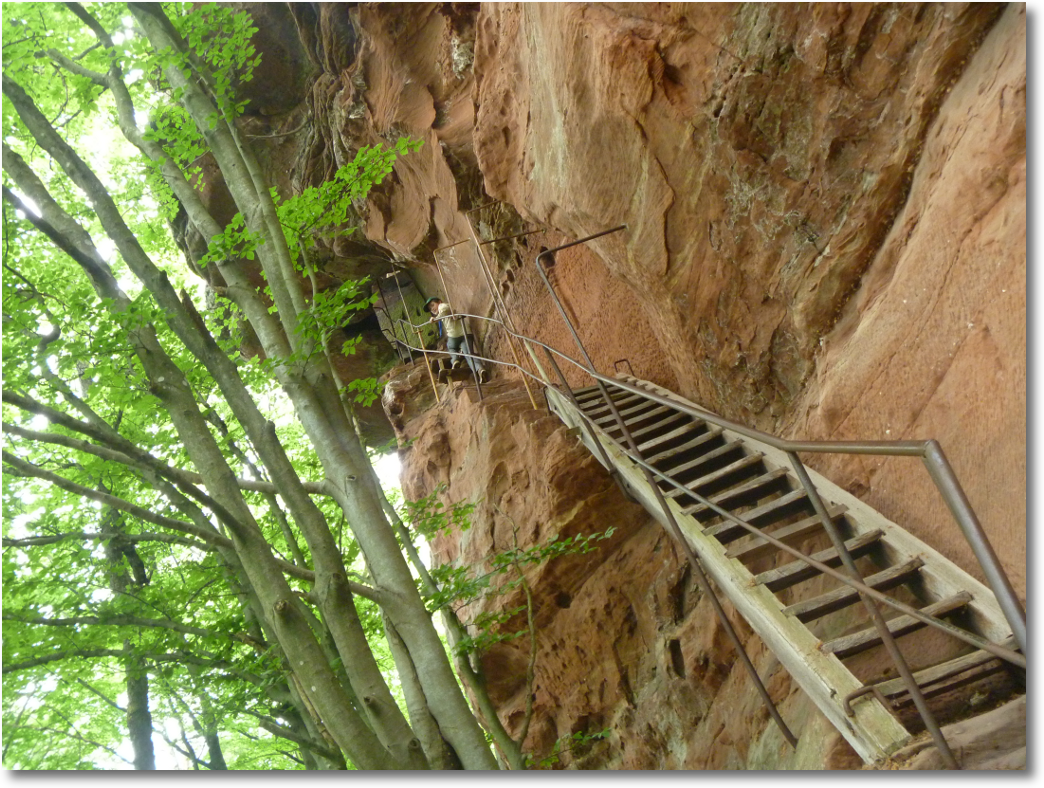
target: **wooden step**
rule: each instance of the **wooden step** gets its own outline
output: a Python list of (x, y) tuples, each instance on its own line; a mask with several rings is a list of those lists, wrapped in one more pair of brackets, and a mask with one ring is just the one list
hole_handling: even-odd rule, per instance
[[(656, 454), (646, 457), (644, 461), (665, 473), (670, 473), (673, 466), (669, 463), (674, 459), (685, 455), (689, 452), (702, 447), (709, 451), (714, 439), (722, 435), (722, 429), (716, 426), (697, 433), (695, 436), (672, 448), (663, 450)], [(706, 422), (698, 422), (691, 426), (695, 428), (706, 427)]]
[[(582, 406), (589, 405), (596, 401), (603, 401), (602, 395), (599, 386), (595, 385), (578, 390), (574, 390), (573, 394), (577, 401)], [(632, 393), (611, 385), (606, 386), (611, 398), (615, 400), (621, 396)]]
[(670, 474), (674, 480), (686, 485), (708, 474), (723, 469), (727, 466), (744, 461), (748, 457), (753, 456), (756, 464), (765, 456), (759, 453), (748, 454), (744, 452), (740, 441), (732, 441), (713, 448), (674, 467)]
[[(667, 415), (663, 418), (651, 424), (636, 430), (631, 430), (631, 436), (635, 441), (639, 446), (643, 437), (653, 437), (652, 433), (661, 430), (668, 431), (674, 426), (680, 426), (677, 422), (684, 421), (689, 422), (690, 417), (685, 414), (673, 410), (673, 415)], [(618, 426), (606, 429), (606, 432), (612, 437), (620, 441), (622, 445), (626, 445), (626, 441)]]
[[(649, 451), (663, 450), (675, 440), (681, 438), (683, 439), (696, 428), (700, 426), (702, 422), (694, 421), (676, 427), (667, 433), (649, 439), (638, 443), (639, 451), (645, 456)], [(718, 430), (717, 434), (721, 434), (721, 428), (714, 428)]]
[[(806, 623), (854, 604), (859, 598), (858, 591), (848, 586), (843, 586), (835, 590), (785, 607), (784, 612)], [(886, 591), (907, 582), (917, 575), (924, 563), (921, 558), (915, 557), (903, 563), (886, 569), (862, 580), (863, 584), (878, 591)]]
[(601, 398), (599, 387), (597, 385), (593, 385), (581, 389), (573, 390), (572, 394), (576, 401), (582, 405), (586, 402), (589, 402), (593, 397)]
[[(771, 536), (791, 546), (809, 537), (819, 531), (824, 529), (818, 513), (798, 522), (770, 532)], [(747, 562), (762, 558), (779, 551), (778, 547), (766, 541), (757, 541), (750, 544), (744, 544), (733, 546), (727, 552), (725, 556)], [(839, 526), (847, 507), (835, 505), (828, 507), (828, 513), (832, 521)]]
[[(781, 567), (761, 573), (755, 577), (756, 583), (764, 585), (774, 593), (790, 587), (820, 574), (818, 569), (800, 560), (796, 560)], [(883, 534), (882, 530), (873, 530), (849, 540), (844, 543), (850, 555), (854, 558), (860, 557), (868, 552), (880, 539)], [(839, 566), (842, 562), (837, 550), (833, 547), (811, 554), (811, 558), (832, 568)]]
[[(730, 509), (757, 501), (787, 485), (787, 470), (783, 468), (778, 468), (763, 475), (708, 498), (711, 503), (715, 503), (724, 509)], [(696, 503), (683, 509), (681, 514), (700, 519), (708, 520), (718, 516), (716, 511), (701, 503)]]
[[(978, 650), (966, 655), (914, 672), (914, 679), (927, 698), (952, 689), (966, 682), (960, 675), (993, 662), (996, 668), (995, 672), (1007, 669), (1004, 661), (985, 651)], [(896, 706), (904, 701), (911, 702), (905, 683), (900, 677), (876, 684), (883, 697), (892, 700), (898, 700)], [(1009, 638), (999, 645), (1014, 649), (1014, 638)], [(975, 674), (973, 681), (982, 678), (986, 674)]]
[[(765, 475), (763, 456), (759, 452), (742, 457), (720, 468), (698, 476), (691, 481), (683, 482), (685, 488), (706, 497), (711, 496), (728, 487), (742, 483), (754, 476), (760, 478)], [(679, 474), (697, 467), (702, 463), (692, 461), (671, 472), (671, 477), (680, 482)], [(687, 495), (676, 487), (672, 487), (665, 493), (665, 497), (675, 497)]]
[[(631, 408), (644, 406), (651, 407), (656, 404), (644, 398), (638, 394), (629, 393), (619, 398), (613, 398), (613, 403), (622, 414), (622, 408)], [(602, 418), (606, 414), (612, 415), (608, 405), (603, 398), (600, 397), (594, 400), (591, 400), (589, 405), (584, 406), (584, 412), (590, 417), (594, 419)]]
[[(647, 418), (658, 415), (662, 415), (675, 410), (646, 400), (641, 400), (638, 404), (628, 408), (617, 410), (620, 416), (628, 426), (634, 423), (638, 423)], [(594, 423), (606, 430), (617, 424), (616, 414), (608, 412), (609, 414), (593, 418)]]
[[(739, 519), (757, 528), (761, 528), (783, 520), (803, 511), (811, 510), (811, 506), (803, 490), (794, 490), (740, 515)], [(704, 533), (714, 537), (722, 546), (751, 533), (748, 529), (728, 520), (705, 528)], [(706, 510), (702, 516), (709, 519), (710, 513)]]
[[(835, 654), (839, 658), (844, 659), (862, 652), (881, 644), (881, 639), (876, 627), (870, 627), (861, 631), (826, 642), (820, 647), (822, 651)], [(922, 613), (940, 618), (956, 613), (966, 607), (974, 599), (970, 593), (962, 591), (946, 599), (936, 602), (921, 609)], [(909, 615), (900, 615), (887, 622), (888, 630), (897, 638), (921, 629), (928, 625)]]
[[(903, 686), (895, 687), (895, 700), (882, 703), (865, 698), (855, 705), (855, 717), (845, 712), (844, 700), (864, 684), (836, 655), (851, 655), (874, 646), (875, 635), (860, 632), (830, 641), (828, 650), (807, 622), (842, 609), (859, 598), (848, 586), (784, 608), (767, 585), (759, 585), (749, 568), (752, 562), (775, 555), (779, 549), (757, 537), (760, 528), (785, 545), (815, 544), (803, 549), (829, 561), (835, 557), (823, 554), (825, 532), (803, 489), (795, 489), (794, 476), (781, 475), (774, 483), (784, 488), (777, 492), (763, 486), (739, 494), (727, 488), (706, 497), (728, 496), (721, 509), (735, 513), (723, 519), (706, 505), (678, 506), (684, 494), (671, 506), (699, 517), (678, 516), (678, 526), (713, 581), (799, 685), (866, 763), (879, 765), (911, 737), (889, 707), (907, 702)], [(997, 641), (1011, 634), (989, 590), (936, 552), (811, 469), (807, 469), (834, 522), (838, 523), (852, 550), (852, 538), (880, 529), (888, 558), (908, 563), (878, 573), (860, 582), (884, 591), (915, 578), (914, 589), (940, 601), (926, 607), (942, 616), (957, 614), (962, 626)], [(714, 422), (699, 406), (651, 383), (620, 377), (678, 407), (692, 407), (697, 416), (676, 411), (652, 423), (634, 425), (639, 452), (660, 471), (681, 472), (680, 483), (689, 484), (754, 452), (763, 453), (765, 467), (790, 468), (790, 458), (783, 450)], [(629, 452), (611, 418), (594, 438), (605, 446), (610, 464), (650, 513), (660, 513), (655, 492), (649, 489), (643, 473), (625, 458)], [(991, 656), (979, 654), (952, 665), (918, 673), (919, 681), (932, 681), (932, 691), (945, 692), (986, 672), (1010, 667)], [(587, 420), (558, 389), (548, 390), (549, 405), (570, 428)], [(761, 580), (781, 589), (808, 570), (783, 567)], [(631, 409), (640, 405), (639, 392), (609, 387), (614, 401), (628, 398), (621, 407), (633, 418)], [(596, 387), (590, 387), (583, 400), (600, 420), (609, 414)], [(888, 610), (897, 637), (909, 631), (903, 617)], [(697, 463), (704, 455), (721, 451), (708, 462)], [(931, 654), (918, 654), (920, 666)], [(974, 597), (965, 603), (962, 591)], [(735, 485), (741, 489), (756, 479)]]

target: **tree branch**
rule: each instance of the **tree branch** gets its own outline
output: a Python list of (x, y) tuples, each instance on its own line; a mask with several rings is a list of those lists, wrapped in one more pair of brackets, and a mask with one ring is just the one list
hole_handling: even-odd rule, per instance
[[(53, 544), (68, 540), (103, 541), (112, 538), (117, 535), (113, 532), (99, 532), (95, 533), (79, 532), (69, 532), (54, 535), (30, 537), (19, 539), (3, 538), (2, 547), (22, 547), (37, 546)], [(150, 532), (135, 534), (119, 534), (121, 539), (131, 542), (156, 542), (174, 544), (178, 544), (208, 552), (215, 550), (215, 545), (205, 543), (170, 534)]]
[(109, 86), (106, 76), (85, 67), (68, 58), (54, 49), (48, 49), (46, 53), (48, 57), (61, 67), (77, 75), (85, 77), (100, 86), (107, 89)]
[[(18, 729), (37, 731), (45, 733), (53, 733), (73, 739), (107, 752), (114, 757), (132, 766), (133, 762), (122, 756), (112, 748), (74, 732), (65, 731), (45, 726), (37, 726), (23, 725)], [(15, 732), (11, 731), (8, 735)]]
[[(85, 253), (49, 222), (38, 216), (6, 186), (2, 186), (3, 198), (20, 210), (27, 220), (37, 229), (45, 235), (60, 249), (76, 261), (93, 278), (98, 277), (97, 281), (104, 284), (107, 296), (114, 297), (123, 296), (115, 280), (107, 269), (99, 265), (99, 261)], [(22, 178), (31, 171), (20, 156), (3, 143), (2, 150), (4, 161), (3, 170), (11, 175), (20, 188), (40, 207), (42, 195), (39, 190), (27, 188), (28, 180)], [(53, 201), (48, 195), (44, 201)], [(7, 89), (5, 76), (4, 81), (6, 95)]]
[(296, 733), (268, 717), (247, 709), (242, 710), (257, 719), (260, 726), (274, 735), (291, 741), (323, 757), (333, 761), (339, 760), (341, 755), (326, 747)]
[(163, 516), (114, 496), (75, 483), (63, 477), (20, 459), (5, 450), (0, 453), (4, 462), (22, 475), (43, 479), (68, 492), (103, 503), (147, 522), (194, 536), (216, 546), (232, 547), (232, 542), (213, 531), (208, 531), (186, 521)]
[(91, 658), (110, 657), (122, 659), (125, 655), (123, 649), (94, 649), (88, 650), (76, 649), (72, 651), (56, 652), (18, 663), (7, 663), (0, 669), (0, 673), (6, 674), (59, 661), (70, 658)]
[[(73, 649), (66, 651), (56, 652), (17, 663), (3, 664), (0, 674), (6, 674), (72, 658), (81, 658), (88, 659), (109, 657), (124, 660), (128, 652), (122, 649)], [(240, 670), (226, 660), (218, 659), (208, 659), (186, 652), (167, 653), (161, 654), (146, 652), (139, 652), (140, 657), (158, 663), (195, 664), (205, 667), (229, 670), (238, 677), (258, 684), (262, 683), (262, 678), (254, 676), (252, 680), (247, 678), (248, 672)]]
[(120, 706), (114, 701), (81, 678), (76, 678), (75, 681), (82, 686), (97, 696), (118, 711), (122, 713), (126, 713), (126, 709)]
[[(86, 453), (133, 468), (144, 462), (160, 474), (179, 485), (199, 485), (205, 482), (200, 474), (170, 466), (142, 449), (137, 450), (132, 458), (122, 451), (98, 446), (89, 442), (54, 433), (31, 430), (4, 422), (2, 426), (4, 431), (32, 441), (58, 445)], [(237, 482), (240, 488), (246, 491), (275, 495), (280, 492), (276, 485), (270, 482), (238, 478)], [(302, 486), (311, 494), (326, 494), (321, 483), (302, 482)], [(40, 405), (31, 412), (41, 413), (49, 418), (59, 412)], [(80, 433), (87, 434), (91, 426), (78, 421)], [(201, 502), (210, 507), (213, 502), (209, 498)], [(67, 417), (60, 426), (71, 427)], [(4, 396), (6, 401), (17, 404)]]
[(161, 628), (183, 633), (205, 637), (226, 637), (233, 638), (236, 636), (210, 630), (203, 629), (182, 624), (171, 620), (149, 619), (126, 615), (120, 615), (108, 617), (86, 616), (79, 617), (50, 619), (41, 617), (35, 618), (21, 618), (15, 615), (3, 614), (2, 621), (16, 621), (27, 624), (49, 626), (66, 626), (89, 625), (114, 626), (127, 626)]

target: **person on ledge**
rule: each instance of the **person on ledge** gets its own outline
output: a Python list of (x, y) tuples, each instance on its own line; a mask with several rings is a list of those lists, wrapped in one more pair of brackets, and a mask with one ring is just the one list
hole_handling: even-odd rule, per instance
[(466, 335), (462, 318), (448, 318), (452, 313), (451, 306), (435, 296), (427, 300), (425, 307), (433, 315), (428, 322), (435, 323), (442, 321), (447, 342), (447, 350), (451, 353), (453, 369), (462, 367), (465, 361), (481, 383), (487, 383), (490, 378), (489, 372), (480, 361), (469, 356), (461, 358), (460, 352), (463, 348), (464, 353), (473, 354)]

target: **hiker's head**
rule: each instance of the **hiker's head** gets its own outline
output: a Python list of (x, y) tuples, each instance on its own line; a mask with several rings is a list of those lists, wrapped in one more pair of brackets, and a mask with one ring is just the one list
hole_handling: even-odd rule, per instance
[(439, 307), (442, 303), (441, 299), (435, 297), (431, 297), (425, 302), (425, 307), (430, 313), (434, 315), (437, 311)]

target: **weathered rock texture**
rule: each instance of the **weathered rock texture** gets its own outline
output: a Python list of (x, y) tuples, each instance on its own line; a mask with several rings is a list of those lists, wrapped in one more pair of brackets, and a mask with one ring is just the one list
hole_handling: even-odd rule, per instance
[[(408, 134), (425, 142), (358, 211), (359, 234), (329, 245), (323, 258), (330, 281), (407, 266), (424, 292), (447, 294), (460, 312), (498, 316), (473, 244), (470, 240), (470, 221), (484, 239), (540, 231), (484, 247), (496, 288), (519, 331), (579, 356), (532, 265), (537, 252), (623, 223), (628, 229), (557, 255), (552, 278), (600, 371), (626, 357), (635, 373), (732, 418), (787, 437), (818, 439), (939, 439), (1019, 593), (1025, 596), (1025, 236), (1026, 22), (1024, 5), (972, 4), (362, 4), (298, 4), (289, 13), (269, 5), (264, 52), (279, 63), (257, 81), (251, 126), (284, 193), (322, 180), (362, 146)], [(431, 411), (412, 399), (428, 384), (416, 371), (392, 393), (400, 437), (418, 439), (405, 452), (404, 489), (418, 497), (442, 482), (448, 500), (482, 499), (472, 530), (435, 546), (438, 561), (477, 560), (509, 543), (513, 519), (522, 545), (554, 535), (618, 529), (599, 552), (547, 566), (531, 578), (539, 603), (538, 711), (529, 743), (540, 756), (569, 733), (612, 728), (612, 738), (562, 760), (591, 768), (831, 768), (858, 764), (753, 637), (747, 645), (788, 720), (802, 720), (802, 747), (794, 754), (782, 744), (666, 537), (620, 494), (547, 415), (535, 411), (505, 369), (480, 407), (459, 392)], [(915, 461), (817, 457), (809, 462), (976, 575), (981, 575), (924, 471)], [(485, 656), (492, 690), (510, 727), (519, 724), (521, 655), (517, 641)], [(488, 352), (513, 361), (502, 332), (481, 330)], [(586, 382), (567, 364), (571, 383)]]

